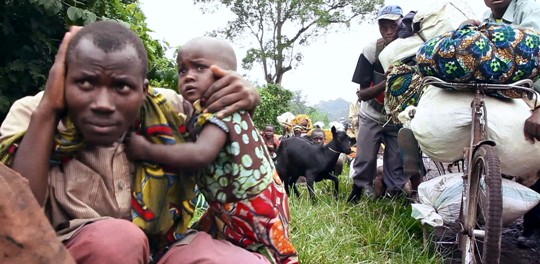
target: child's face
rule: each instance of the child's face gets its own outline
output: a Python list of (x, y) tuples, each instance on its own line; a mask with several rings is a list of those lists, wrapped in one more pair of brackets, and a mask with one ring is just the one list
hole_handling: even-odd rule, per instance
[(271, 138), (274, 134), (274, 128), (272, 127), (266, 127), (264, 130), (264, 135), (269, 138), (270, 136)]
[(190, 46), (180, 50), (177, 60), (178, 66), (179, 86), (179, 90), (185, 99), (192, 103), (201, 98), (209, 87), (214, 83), (215, 77), (209, 67), (213, 65), (219, 65), (218, 61), (214, 60), (211, 52), (207, 52), (202, 48)]

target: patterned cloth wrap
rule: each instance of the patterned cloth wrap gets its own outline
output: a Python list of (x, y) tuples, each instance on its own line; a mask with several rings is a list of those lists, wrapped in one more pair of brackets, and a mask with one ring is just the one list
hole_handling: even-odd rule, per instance
[[(292, 121), (292, 125), (293, 127), (297, 125), (301, 127), (302, 131), (302, 133), (307, 133), (311, 128), (312, 130), (313, 126), (311, 119), (308, 115), (304, 114), (298, 114)], [(303, 123), (307, 123), (305, 126), (301, 124)]]
[(395, 125), (401, 123), (398, 119), (398, 114), (404, 110), (408, 105), (417, 106), (423, 91), (423, 86), (420, 74), (419, 74), (416, 66), (413, 66), (400, 62), (394, 64), (387, 76), (385, 99), (384, 103), (386, 112), (390, 117)]
[(246, 111), (238, 111), (225, 118), (218, 118), (214, 113), (203, 113), (199, 100), (193, 103), (195, 114), (189, 125), (189, 130), (192, 137), (196, 137), (208, 123), (218, 126), (227, 134), (227, 142), (222, 148), (216, 159), (210, 164), (198, 170), (196, 179), (198, 187), (205, 196), (210, 207), (194, 227), (210, 234), (216, 238), (225, 238), (241, 247), (260, 252), (276, 262), (282, 264), (289, 264), (298, 263), (298, 254), (289, 237), (289, 217), (288, 198), (276, 170), (270, 154), (265, 146), (263, 138), (255, 128), (250, 116)]
[[(132, 221), (142, 229), (149, 237), (153, 253), (160, 254), (165, 245), (170, 244), (183, 237), (193, 216), (194, 206), (191, 201), (194, 197), (195, 182), (193, 177), (171, 172), (158, 165), (144, 162), (136, 164), (136, 173), (132, 196)], [(146, 136), (152, 143), (167, 144), (177, 144), (186, 140), (189, 135), (180, 133), (183, 123), (182, 116), (177, 115), (173, 107), (164, 96), (149, 87), (146, 99), (141, 109), (140, 124), (136, 132)], [(57, 130), (55, 137), (55, 149), (51, 158), (51, 165), (69, 162), (77, 152), (85, 147), (85, 142), (68, 116), (62, 120), (66, 130)], [(26, 132), (21, 132), (0, 143), (0, 161), (9, 165), (15, 153), (17, 145)]]
[[(456, 30), (448, 32), (429, 40), (418, 50), (416, 58), (420, 73), (425, 76), (434, 76), (448, 82), (464, 83), (469, 82), (478, 83), (509, 84), (524, 79), (534, 79), (538, 78), (540, 67), (539, 55), (540, 49), (540, 36), (537, 32), (524, 28), (513, 27), (509, 25), (495, 24), (488, 23), (477, 26), (465, 25)], [(522, 98), (522, 92), (515, 90), (489, 90), (486, 94), (501, 98)]]

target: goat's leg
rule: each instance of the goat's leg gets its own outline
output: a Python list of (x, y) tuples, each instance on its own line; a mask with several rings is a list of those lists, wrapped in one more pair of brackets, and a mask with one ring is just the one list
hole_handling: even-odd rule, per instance
[(297, 187), (297, 185), (296, 180), (293, 184), (292, 182), (293, 190), (294, 192), (297, 197), (300, 197), (300, 193)]
[(315, 201), (314, 186), (314, 177), (315, 176), (307, 174), (306, 177), (307, 186), (310, 198), (313, 201)]
[(329, 173), (326, 177), (328, 179), (333, 181), (334, 183), (334, 196), (336, 199), (337, 201), (339, 194), (339, 179), (335, 176)]

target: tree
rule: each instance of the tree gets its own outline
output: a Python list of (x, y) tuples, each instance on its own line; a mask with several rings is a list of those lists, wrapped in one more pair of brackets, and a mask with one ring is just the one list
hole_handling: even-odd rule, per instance
[(215, 31), (214, 34), (222, 35), (233, 41), (237, 39), (246, 40), (245, 34), (249, 35), (254, 41), (256, 47), (250, 48), (242, 61), (243, 69), (250, 70), (255, 62), (261, 64), (266, 82), (270, 84), (280, 84), (285, 73), (297, 66), (302, 59), (302, 55), (298, 50), (298, 46), (307, 46), (310, 42), (323, 35), (334, 25), (344, 25), (348, 27), (351, 21), (356, 18), (365, 16), (371, 13), (377, 5), (381, 5), (384, 0), (193, 0), (197, 3), (203, 4), (203, 12), (211, 11), (210, 6), (214, 6), (217, 1), (230, 10), (235, 16), (233, 21), (228, 22), (225, 28)]
[(293, 97), (293, 93), (290, 91), (283, 88), (279, 85), (275, 84), (270, 84), (259, 88), (259, 92), (261, 97), (261, 104), (257, 108), (253, 119), (255, 124), (258, 129), (262, 130), (267, 124), (271, 124), (275, 126), (277, 132), (281, 127), (276, 118), (277, 116), (289, 111), (289, 103)]
[(310, 108), (307, 104), (306, 97), (305, 99), (305, 95), (302, 94), (302, 91), (298, 90), (299, 91), (294, 91), (293, 96), (289, 104), (289, 108), (292, 113), (299, 114), (308, 114), (309, 111), (310, 113)]
[(150, 30), (145, 23), (146, 18), (140, 8), (137, 0), (98, 0), (88, 1), (66, 0), (5, 0), (0, 2), (0, 49), (3, 53), (0, 57), (0, 120), (2, 120), (14, 101), (24, 96), (36, 94), (40, 89), (44, 88), (49, 69), (52, 65), (58, 47), (67, 28), (71, 25), (86, 25), (97, 20), (110, 19), (122, 21), (132, 28), (142, 39), (148, 52), (149, 64), (149, 78), (152, 84), (172, 88), (176, 88), (176, 72), (174, 63), (165, 58), (165, 49), (168, 45), (152, 39), (149, 35)]

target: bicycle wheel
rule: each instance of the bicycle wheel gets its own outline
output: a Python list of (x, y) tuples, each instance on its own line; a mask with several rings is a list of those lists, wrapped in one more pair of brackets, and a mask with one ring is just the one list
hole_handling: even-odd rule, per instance
[(462, 263), (499, 263), (501, 243), (502, 223), (502, 196), (501, 175), (499, 165), (499, 160), (492, 147), (487, 145), (482, 145), (476, 150), (469, 168), (471, 171), (471, 177), (465, 185), (461, 205), (460, 222), (463, 228), (459, 238), (459, 242), (462, 255)]

